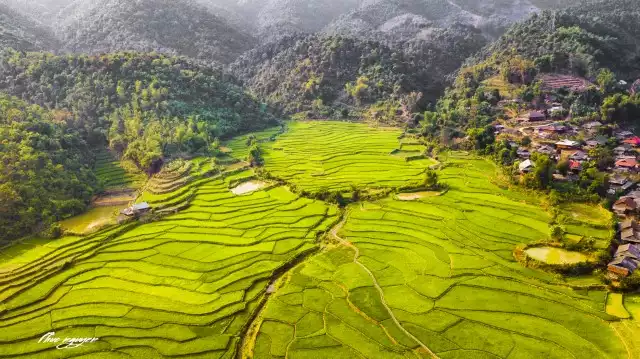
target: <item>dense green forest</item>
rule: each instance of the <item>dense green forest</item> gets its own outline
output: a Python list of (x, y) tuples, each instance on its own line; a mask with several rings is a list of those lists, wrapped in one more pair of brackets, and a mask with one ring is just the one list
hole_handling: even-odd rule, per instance
[(434, 31), (431, 41), (408, 41), (394, 46), (386, 45), (381, 42), (336, 36), (315, 35), (291, 37), (259, 47), (244, 55), (231, 65), (231, 70), (253, 93), (290, 114), (302, 111), (315, 111), (318, 115), (327, 107), (338, 110), (353, 108), (362, 108), (383, 100), (396, 100), (411, 109), (435, 101), (446, 85), (445, 75), (455, 70), (466, 57), (478, 50), (485, 40), (479, 33), (468, 27)]
[(266, 106), (247, 95), (233, 83), (233, 79), (217, 68), (206, 66), (188, 59), (157, 54), (117, 53), (100, 56), (55, 56), (43, 53), (22, 53), (8, 50), (0, 54), (1, 75), (0, 86), (1, 90), (46, 108), (68, 111), (76, 125), (92, 146), (108, 144), (112, 150), (137, 163), (141, 169), (147, 169), (171, 150), (191, 153), (205, 151), (220, 137), (273, 125), (276, 121)]
[(48, 111), (37, 105), (30, 105), (18, 99), (2, 94), (0, 98), (0, 229), (0, 241), (14, 238), (39, 228), (45, 228), (49, 223), (83, 212), (98, 187), (97, 180), (90, 168), (91, 160), (91, 147), (76, 128), (73, 119), (68, 113), (61, 111)]

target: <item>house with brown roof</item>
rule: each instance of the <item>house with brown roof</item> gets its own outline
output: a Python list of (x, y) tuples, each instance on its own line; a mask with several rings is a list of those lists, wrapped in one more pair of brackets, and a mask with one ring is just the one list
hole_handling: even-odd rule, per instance
[(633, 198), (629, 197), (622, 197), (617, 201), (615, 202), (612, 209), (617, 215), (621, 216), (625, 216), (629, 214), (634, 213), (637, 209), (637, 203)]
[(626, 257), (616, 257), (613, 261), (608, 264), (608, 271), (614, 274), (625, 277), (632, 273), (636, 270), (639, 264), (636, 260)]
[(545, 121), (547, 117), (546, 116), (545, 114), (537, 111), (532, 111), (527, 115), (528, 120), (534, 122)]

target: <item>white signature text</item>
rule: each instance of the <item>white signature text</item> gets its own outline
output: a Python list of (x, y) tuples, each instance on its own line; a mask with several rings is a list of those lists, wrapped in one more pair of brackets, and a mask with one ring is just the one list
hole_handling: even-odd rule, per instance
[(38, 343), (47, 343), (56, 344), (56, 349), (65, 349), (76, 348), (82, 346), (83, 344), (96, 342), (100, 339), (94, 337), (90, 338), (71, 338), (67, 337), (63, 339), (55, 336), (55, 332), (48, 332), (41, 337)]

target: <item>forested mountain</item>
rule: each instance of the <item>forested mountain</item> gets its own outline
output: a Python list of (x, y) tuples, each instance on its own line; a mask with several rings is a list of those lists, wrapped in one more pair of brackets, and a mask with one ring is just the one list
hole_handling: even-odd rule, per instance
[(23, 15), (12, 8), (4, 4), (0, 3), (0, 48), (11, 47), (15, 49), (28, 51), (45, 50), (58, 47), (58, 41), (49, 30), (39, 24), (32, 19)]
[(312, 1), (306, 0), (196, 0), (200, 3), (210, 8), (213, 12), (242, 23), (244, 27), (250, 28), (263, 40), (272, 40), (298, 32), (310, 33), (319, 31), (332, 21), (341, 15), (357, 8), (365, 0), (345, 0), (341, 1), (327, 0), (316, 0)]
[(98, 185), (96, 178), (90, 169), (90, 147), (77, 130), (70, 114), (63, 111), (48, 111), (36, 105), (32, 105), (0, 93), (0, 229), (0, 241), (17, 237), (38, 228), (41, 223), (48, 224), (71, 215), (80, 213), (85, 209)]
[(31, 17), (32, 19), (45, 25), (52, 25), (56, 22), (58, 13), (63, 12), (66, 7), (77, 1), (75, 0), (0, 0), (0, 3), (3, 3), (20, 12), (25, 16)]
[(509, 57), (516, 54), (528, 59), (535, 60), (548, 66), (547, 70), (566, 71), (588, 76), (595, 76), (594, 72), (601, 67), (606, 67), (614, 71), (623, 78), (634, 78), (640, 75), (640, 8), (637, 1), (631, 0), (583, 1), (579, 6), (557, 11), (548, 11), (513, 26), (500, 39), (486, 47), (476, 59), (470, 62), (478, 62), (491, 57)]
[(477, 56), (470, 58), (458, 72), (455, 81), (438, 103), (436, 113), (428, 113), (424, 132), (436, 135), (447, 129), (462, 129), (483, 128), (495, 119), (493, 107), (502, 95), (510, 95), (499, 91), (511, 87), (510, 94), (530, 100), (542, 96), (540, 75), (549, 74), (564, 74), (583, 78), (598, 86), (583, 94), (575, 94), (567, 104), (571, 109), (573, 118), (589, 117), (604, 113), (602, 121), (625, 121), (630, 117), (625, 115), (609, 116), (607, 106), (614, 112), (628, 105), (634, 108), (627, 111), (636, 111), (632, 100), (625, 95), (612, 94), (620, 79), (631, 83), (640, 76), (640, 10), (636, 0), (599, 0), (585, 2), (578, 6), (556, 11), (546, 11), (511, 27), (505, 34), (482, 50)]
[(461, 24), (475, 27), (483, 31), (486, 36), (491, 37), (499, 36), (510, 24), (525, 19), (533, 13), (562, 2), (572, 1), (552, 0), (544, 2), (538, 2), (525, 0), (379, 0), (365, 2), (358, 8), (341, 16), (328, 25), (325, 31), (330, 34), (380, 39), (405, 40), (409, 38), (422, 38), (429, 35), (433, 28), (446, 28), (454, 24)]
[(482, 36), (472, 28), (456, 28), (432, 31), (429, 40), (411, 40), (392, 47), (379, 42), (336, 36), (317, 35), (289, 37), (278, 42), (259, 47), (244, 55), (231, 65), (232, 72), (240, 78), (252, 92), (272, 104), (280, 106), (288, 113), (317, 109), (323, 106), (343, 107), (348, 106), (364, 107), (381, 100), (396, 99), (406, 104), (417, 101), (424, 105), (437, 98), (445, 85), (445, 75), (455, 70), (465, 58), (479, 49), (484, 43)]
[(254, 46), (257, 42), (252, 36), (232, 26), (224, 19), (213, 14), (204, 7), (190, 0), (111, 0), (96, 2), (92, 0), (81, 0), (66, 8), (56, 23), (56, 31), (63, 43), (62, 51), (77, 53), (102, 53), (125, 50), (146, 51), (156, 51), (169, 54), (225, 63), (233, 61), (238, 55)]
[(54, 56), (49, 54), (6, 51), (0, 55), (0, 90), (47, 108), (69, 112), (75, 126), (93, 147), (108, 143), (113, 150), (138, 164), (141, 169), (150, 170), (171, 150), (191, 152), (208, 151), (216, 138), (273, 125), (275, 120), (266, 107), (247, 95), (220, 70), (199, 64), (191, 60), (156, 54), (116, 53), (100, 56)]

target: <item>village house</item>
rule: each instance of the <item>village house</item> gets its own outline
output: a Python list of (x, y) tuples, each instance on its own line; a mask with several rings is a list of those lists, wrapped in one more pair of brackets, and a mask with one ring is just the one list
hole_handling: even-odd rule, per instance
[(546, 125), (538, 127), (537, 126), (537, 131), (540, 135), (540, 133), (559, 134), (565, 133), (567, 131), (567, 127), (562, 125), (554, 124), (549, 124), (551, 125)]
[(595, 139), (590, 139), (586, 141), (585, 140), (586, 145), (585, 148), (588, 149), (592, 149), (602, 145), (606, 144), (606, 141), (600, 139), (594, 138)]
[(624, 217), (637, 211), (637, 204), (635, 200), (630, 197), (626, 196), (621, 198), (615, 202), (612, 209), (618, 216)]
[(637, 227), (637, 223), (632, 219), (627, 219), (619, 224), (620, 236), (621, 241), (623, 244), (632, 243), (640, 243), (640, 238), (638, 235)]
[(570, 158), (568, 159), (575, 161), (581, 162), (589, 160), (589, 158), (587, 154), (583, 151), (577, 151), (568, 157)]
[(518, 148), (517, 153), (518, 157), (522, 159), (529, 159), (530, 157), (530, 152), (525, 148)]
[(636, 171), (638, 167), (638, 163), (636, 159), (634, 158), (620, 158), (622, 159), (618, 159), (615, 163), (616, 170), (622, 171), (623, 172), (632, 171)]
[(597, 121), (595, 121), (584, 124), (582, 127), (586, 130), (590, 132), (596, 131), (598, 128), (602, 127), (602, 123), (601, 123)]
[(535, 152), (553, 157), (556, 155), (556, 151), (553, 147), (546, 145), (541, 145), (541, 146), (535, 149)]
[(613, 149), (614, 154), (617, 156), (622, 156), (626, 154), (631, 153), (631, 146), (627, 144), (623, 144)]
[(633, 147), (640, 147), (640, 137), (635, 136), (631, 138), (629, 138), (624, 140), (623, 143), (627, 144)]
[(569, 163), (569, 168), (572, 172), (577, 173), (581, 172), (582, 170), (582, 165), (580, 162), (572, 160), (570, 160)]
[(625, 277), (634, 272), (640, 263), (632, 258), (624, 257), (616, 257), (613, 261), (608, 264), (608, 271), (616, 275)]
[(135, 204), (121, 211), (121, 214), (123, 214), (130, 217), (133, 216), (137, 216), (145, 213), (151, 210), (151, 206), (146, 202), (141, 202), (143, 203)]
[(616, 138), (620, 140), (623, 140), (634, 136), (634, 134), (632, 132), (628, 131), (620, 131), (622, 132), (617, 132), (615, 135)]
[(634, 244), (625, 244), (619, 246), (615, 254), (615, 257), (627, 257), (635, 260), (638, 261), (640, 260), (640, 247)]
[(619, 175), (612, 175), (609, 180), (609, 193), (612, 194), (620, 193), (625, 193), (633, 187), (635, 183), (625, 176)]
[(523, 174), (531, 172), (535, 167), (535, 164), (530, 160), (528, 159), (519, 164), (519, 172)]
[(527, 117), (529, 121), (534, 122), (536, 122), (545, 121), (547, 117), (546, 116), (545, 114), (537, 111), (531, 111), (528, 115)]
[(571, 140), (566, 139), (556, 143), (556, 148), (561, 149), (571, 150), (580, 148), (579, 147), (579, 143)]

